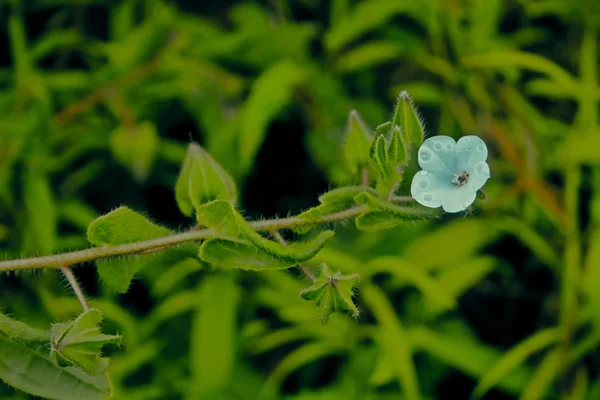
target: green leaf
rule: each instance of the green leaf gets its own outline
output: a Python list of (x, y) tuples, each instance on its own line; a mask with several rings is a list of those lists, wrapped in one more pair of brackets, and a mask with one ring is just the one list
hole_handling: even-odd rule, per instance
[(175, 247), (170, 247), (159, 251), (146, 254), (103, 259), (96, 261), (99, 275), (101, 279), (108, 287), (108, 288), (116, 293), (126, 293), (135, 275), (145, 269), (149, 269), (153, 267), (164, 268), (165, 265), (173, 265), (190, 258), (194, 258), (198, 255), (199, 244), (189, 242)]
[(396, 218), (402, 219), (406, 221), (411, 220), (419, 220), (433, 217), (437, 215), (436, 211), (428, 209), (402, 206), (384, 200), (372, 194), (366, 192), (357, 195), (355, 199), (357, 203), (367, 205), (375, 211), (384, 212)]
[(248, 243), (241, 243), (215, 239), (217, 240), (207, 240), (201, 245), (199, 256), (202, 260), (218, 267), (233, 268), (245, 270), (262, 270), (285, 269), (294, 266), (296, 262), (285, 262), (264, 252), (257, 250), (257, 248)]
[(191, 392), (193, 398), (211, 398), (211, 395), (230, 384), (231, 377), (236, 361), (236, 349), (237, 315), (240, 302), (240, 289), (233, 275), (227, 271), (212, 274), (206, 277), (198, 288), (199, 308), (193, 321), (190, 361), (191, 362), (192, 384)]
[(91, 376), (84, 373), (81, 369), (73, 367), (61, 368), (55, 364), (51, 358), (42, 353), (47, 350), (42, 346), (36, 348), (28, 346), (0, 335), (0, 379), (9, 385), (27, 393), (49, 399), (64, 400), (104, 400), (111, 395), (111, 386), (106, 375)]
[(89, 309), (78, 316), (75, 320), (65, 323), (56, 323), (52, 325), (51, 349), (51, 353), (57, 360), (59, 364), (63, 366), (74, 365), (79, 367), (91, 375), (95, 376), (104, 373), (108, 365), (108, 359), (101, 357), (101, 349), (103, 345), (120, 341), (121, 337), (117, 335), (108, 335), (101, 333), (99, 326), (102, 320), (102, 315), (100, 311), (96, 309)]
[(269, 123), (290, 103), (295, 88), (306, 81), (306, 73), (302, 67), (289, 60), (285, 60), (269, 66), (252, 85), (251, 92), (242, 110), (242, 129), (239, 139), (239, 168), (242, 173), (248, 171), (251, 166), (255, 156), (265, 137)]
[(110, 148), (116, 160), (126, 167), (130, 169), (135, 179), (141, 182), (146, 180), (154, 163), (159, 147), (159, 136), (153, 123), (149, 121), (144, 121), (132, 127), (121, 126), (112, 132), (110, 139)]
[(352, 317), (358, 318), (359, 311), (352, 299), (355, 293), (354, 289), (360, 278), (359, 274), (343, 275), (339, 272), (334, 273), (323, 263), (320, 277), (309, 287), (301, 290), (300, 293), (301, 297), (307, 300), (314, 300), (320, 309), (320, 320), (322, 325), (326, 324), (329, 320), (331, 314), (335, 312), (349, 312)]
[(140, 214), (126, 207), (122, 206), (96, 219), (88, 226), (87, 237), (90, 243), (97, 246), (104, 245), (115, 245), (148, 240), (169, 235), (171, 233), (168, 229), (155, 224), (150, 221)]
[(56, 206), (50, 183), (49, 178), (39, 171), (30, 167), (26, 172), (23, 181), (23, 204), (26, 215), (26, 226), (24, 230), (23, 247), (23, 251), (27, 253), (34, 253), (50, 254), (56, 250), (57, 238), (57, 215)]
[[(155, 239), (161, 237), (167, 236), (172, 233), (168, 229), (150, 222), (145, 217), (126, 207), (121, 207), (96, 219), (89, 225), (87, 234), (89, 242), (95, 245), (115, 245)], [(107, 284), (110, 289), (118, 293), (126, 293), (135, 274), (143, 268), (153, 264), (168, 263), (175, 263), (187, 257), (194, 257), (197, 250), (197, 245), (189, 243), (175, 248), (165, 249), (157, 253), (142, 255), (137, 255), (133, 257), (101, 259), (97, 261), (99, 277)]]
[(407, 92), (403, 91), (399, 95), (392, 122), (394, 126), (399, 126), (403, 135), (406, 139), (406, 145), (413, 143), (418, 147), (422, 144), (425, 136), (424, 127), (424, 123), (415, 106), (413, 100)]
[(227, 200), (233, 204), (237, 203), (237, 189), (235, 183), (232, 178), (225, 169), (221, 166), (203, 149), (198, 145), (193, 143), (189, 145), (187, 153), (185, 157), (182, 169), (176, 184), (175, 191), (176, 200), (179, 207), (183, 214), (187, 216), (192, 216), (195, 210), (204, 204), (214, 200)]
[(417, 3), (380, 0), (369, 0), (357, 4), (350, 13), (336, 21), (330, 29), (326, 32), (324, 41), (326, 49), (331, 53), (335, 53), (357, 38), (381, 25), (398, 14), (405, 13), (414, 9)]
[(479, 381), (472, 394), (477, 398), (481, 398), (492, 388), (497, 385), (500, 380), (516, 367), (525, 363), (528, 358), (558, 341), (560, 337), (560, 331), (556, 328), (540, 330), (530, 336), (512, 348), (501, 357), (498, 361)]
[(361, 288), (361, 297), (372, 312), (378, 322), (379, 333), (378, 338), (381, 343), (381, 350), (391, 356), (390, 358), (393, 362), (393, 370), (403, 390), (403, 397), (409, 400), (417, 400), (421, 399), (417, 374), (413, 359), (413, 354), (412, 341), (408, 338), (405, 330), (395, 311), (383, 292), (378, 288), (369, 284)]
[(50, 332), (31, 327), (25, 323), (11, 318), (0, 312), (0, 331), (11, 339), (15, 340), (39, 342), (48, 342), (50, 338)]
[[(502, 356), (502, 352), (484, 345), (464, 333), (438, 332), (425, 327), (417, 327), (409, 330), (406, 340), (411, 342), (416, 351), (424, 352), (447, 365), (475, 378), (479, 378)], [(526, 384), (531, 374), (531, 370), (523, 365), (519, 365), (500, 380), (498, 387), (503, 390), (515, 395), (519, 394)]]
[(437, 282), (424, 270), (400, 257), (392, 256), (380, 256), (370, 261), (368, 265), (367, 270), (372, 274), (382, 272), (387, 272), (405, 281), (414, 286), (427, 298), (438, 306), (448, 310), (456, 308), (456, 299)]
[(387, 62), (396, 60), (407, 50), (405, 44), (388, 41), (374, 41), (359, 46), (350, 50), (336, 59), (334, 66), (335, 70), (344, 73), (352, 72), (374, 67)]
[[(231, 203), (221, 200), (217, 200), (200, 207), (197, 211), (197, 217), (199, 223), (212, 229), (219, 235), (230, 241), (239, 242), (244, 245), (251, 245), (255, 247), (257, 252), (262, 252), (291, 265), (308, 260), (316, 254), (334, 234), (332, 231), (323, 231), (309, 241), (292, 243), (286, 246), (272, 241), (262, 236), (253, 229), (234, 208)], [(233, 255), (237, 252), (241, 251), (245, 259), (247, 255), (247, 249), (242, 246), (230, 246), (226, 247), (209, 244), (210, 240), (204, 242), (201, 248), (200, 256), (209, 254), (214, 255), (219, 253), (212, 250), (221, 249), (223, 254)], [(203, 249), (210, 248), (212, 253), (207, 253)], [(264, 257), (260, 255), (263, 261)]]
[(370, 160), (370, 154), (371, 144), (373, 140), (373, 133), (366, 125), (356, 110), (352, 110), (349, 115), (344, 145), (344, 153), (347, 166), (350, 172), (355, 175), (360, 173), (361, 169), (368, 167)]
[(406, 258), (418, 264), (424, 268), (431, 269), (442, 266), (455, 264), (463, 261), (474, 254), (481, 248), (489, 243), (497, 237), (497, 231), (489, 220), (481, 218), (471, 218), (446, 224), (418, 238), (409, 244), (404, 253)]

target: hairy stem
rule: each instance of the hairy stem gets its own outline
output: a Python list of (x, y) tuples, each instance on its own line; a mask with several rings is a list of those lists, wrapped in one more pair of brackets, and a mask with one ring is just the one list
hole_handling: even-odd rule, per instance
[[(307, 278), (308, 278), (313, 282), (315, 282), (317, 278), (316, 277), (308, 266), (302, 263), (298, 263), (297, 265)], [(276, 240), (277, 241), (284, 246), (287, 246), (287, 243), (283, 237), (278, 230), (272, 230), (271, 233)]]
[[(66, 265), (72, 265), (107, 257), (146, 252), (187, 242), (219, 237), (212, 229), (198, 229), (150, 240), (118, 245), (109, 245), (71, 252), (46, 256), (5, 261), (0, 262), (0, 272), (24, 269), (33, 269), (49, 267), (62, 268)], [(258, 231), (268, 231), (312, 225), (316, 222), (325, 223), (346, 220), (363, 214), (368, 210), (367, 206), (356, 206), (351, 208), (324, 216), (317, 220), (299, 219), (295, 217), (257, 221), (253, 221), (249, 223), (252, 228)]]
[(89, 310), (89, 306), (86, 299), (84, 294), (71, 269), (69, 265), (65, 265), (60, 269), (66, 278), (76, 296), (80, 302), (82, 306), (84, 311)]

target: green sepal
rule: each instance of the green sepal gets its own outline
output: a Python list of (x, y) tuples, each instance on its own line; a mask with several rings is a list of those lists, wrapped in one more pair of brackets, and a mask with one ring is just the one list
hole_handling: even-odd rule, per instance
[(419, 146), (423, 143), (425, 135), (424, 124), (417, 109), (410, 95), (406, 91), (402, 91), (399, 95), (392, 121), (392, 125), (400, 127), (406, 139), (406, 144), (413, 143)]
[(101, 357), (101, 350), (104, 345), (110, 343), (117, 343), (121, 341), (121, 336), (117, 335), (106, 335), (101, 332), (99, 326), (102, 320), (102, 315), (100, 311), (96, 309), (89, 309), (78, 316), (75, 320), (65, 323), (56, 323), (52, 325), (51, 332), (51, 352), (60, 366), (78, 366), (87, 373), (94, 376), (104, 373), (108, 365), (108, 359)]
[(237, 202), (237, 190), (236, 185), (233, 179), (225, 169), (220, 165), (199, 145), (193, 143), (189, 145), (183, 164), (182, 168), (175, 187), (175, 195), (178, 206), (182, 213), (187, 216), (192, 216), (195, 211), (204, 204), (214, 200), (226, 200), (235, 205)]
[(321, 276), (311, 286), (301, 290), (300, 294), (303, 299), (310, 300), (314, 300), (320, 309), (320, 321), (322, 325), (326, 324), (329, 320), (331, 314), (335, 312), (349, 312), (352, 317), (357, 318), (359, 314), (359, 310), (352, 299), (355, 293), (354, 290), (360, 279), (359, 273), (355, 273), (350, 275), (342, 275), (341, 272), (332, 273), (329, 269), (326, 264), (322, 264)]
[(390, 171), (390, 167), (388, 162), (387, 145), (386, 139), (383, 135), (379, 135), (373, 142), (370, 151), (370, 156), (371, 160), (378, 168), (381, 178), (389, 177)]

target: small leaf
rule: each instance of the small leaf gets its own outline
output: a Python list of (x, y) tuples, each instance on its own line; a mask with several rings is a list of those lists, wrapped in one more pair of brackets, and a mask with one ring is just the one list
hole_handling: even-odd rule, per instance
[(347, 166), (350, 172), (355, 175), (359, 173), (362, 168), (368, 167), (370, 160), (370, 154), (371, 144), (373, 140), (373, 134), (363, 121), (357, 111), (353, 110), (349, 114), (344, 147), (344, 153)]
[(394, 126), (399, 126), (406, 139), (406, 144), (415, 143), (417, 147), (422, 144), (425, 136), (424, 128), (424, 124), (418, 112), (410, 95), (405, 91), (400, 93), (394, 114), (392, 122)]
[(103, 373), (108, 366), (108, 359), (101, 357), (101, 349), (103, 345), (120, 341), (122, 337), (115, 335), (107, 335), (100, 332), (99, 325), (102, 320), (102, 315), (100, 311), (96, 309), (91, 309), (84, 312), (73, 321), (65, 323), (57, 323), (52, 325), (51, 351), (61, 366), (76, 365), (91, 375), (98, 375)]
[(111, 387), (106, 375), (91, 376), (84, 373), (81, 369), (73, 367), (61, 368), (47, 355), (43, 355), (45, 347), (29, 347), (18, 341), (15, 341), (0, 335), (0, 379), (7, 384), (27, 393), (49, 399), (64, 400), (104, 400), (111, 396)]
[(146, 180), (154, 163), (159, 147), (159, 136), (153, 123), (145, 121), (131, 128), (122, 125), (112, 132), (110, 139), (110, 147), (115, 159), (123, 165), (131, 170), (136, 180), (141, 181)]
[(195, 210), (204, 204), (214, 200), (227, 200), (235, 205), (237, 201), (237, 189), (234, 181), (224, 168), (217, 163), (204, 149), (198, 145), (193, 143), (189, 145), (182, 169), (176, 184), (175, 190), (176, 200), (179, 207), (183, 214), (187, 216), (192, 216)]
[[(296, 263), (305, 261), (313, 257), (325, 244), (334, 234), (332, 231), (325, 231), (321, 232), (311, 240), (304, 242), (296, 242), (285, 246), (270, 240), (262, 236), (253, 229), (233, 207), (229, 202), (221, 200), (216, 200), (205, 205), (199, 208), (197, 212), (198, 222), (214, 230), (219, 235), (223, 235), (228, 240), (238, 242), (241, 240), (244, 244), (250, 244), (254, 246), (257, 251), (261, 251), (278, 259), (283, 263), (289, 263), (292, 265)], [(203, 245), (209, 246), (206, 241)]]
[(50, 332), (38, 329), (30, 326), (23, 322), (11, 318), (0, 312), (0, 331), (11, 339), (23, 341), (42, 342), (48, 342), (50, 338)]
[(169, 235), (171, 233), (168, 229), (155, 224), (150, 221), (140, 214), (126, 207), (120, 207), (96, 219), (88, 226), (87, 235), (88, 241), (95, 245), (115, 245), (147, 240), (153, 239)]
[(349, 275), (342, 275), (340, 272), (332, 273), (324, 263), (320, 277), (309, 287), (301, 290), (300, 294), (303, 299), (310, 300), (315, 300), (320, 309), (320, 317), (322, 325), (326, 324), (329, 320), (330, 315), (335, 312), (348, 312), (356, 319), (360, 312), (352, 300), (354, 293), (354, 287), (357, 285), (360, 278), (357, 273)]

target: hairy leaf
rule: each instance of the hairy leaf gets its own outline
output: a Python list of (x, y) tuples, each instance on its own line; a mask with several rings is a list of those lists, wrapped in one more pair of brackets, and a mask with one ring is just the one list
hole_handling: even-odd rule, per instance
[(95, 245), (115, 245), (147, 240), (169, 235), (171, 233), (168, 229), (155, 224), (150, 221), (140, 214), (126, 207), (120, 207), (96, 219), (88, 226), (87, 235), (89, 242)]
[[(292, 243), (286, 246), (272, 241), (262, 236), (253, 229), (234, 208), (230, 202), (217, 200), (200, 207), (197, 212), (198, 222), (214, 230), (218, 235), (222, 235), (225, 239), (237, 242), (241, 240), (242, 244), (255, 246), (257, 252), (262, 252), (278, 259), (283, 263), (295, 264), (312, 258), (334, 234), (332, 231), (323, 231), (309, 241)], [(206, 244), (211, 242), (207, 241), (202, 245), (205, 249), (210, 246), (211, 250), (216, 249), (215, 244)], [(231, 254), (231, 248), (227, 248), (226, 254)], [(237, 251), (243, 247), (231, 247)], [(201, 249), (200, 254), (209, 254)]]
[(184, 161), (182, 169), (176, 184), (175, 190), (176, 200), (179, 207), (183, 214), (187, 216), (192, 216), (195, 210), (204, 204), (214, 200), (227, 200), (234, 204), (237, 202), (237, 189), (235, 183), (232, 178), (225, 169), (221, 166), (203, 149), (198, 145), (193, 143), (189, 145)]
[(50, 333), (51, 332), (32, 327), (23, 322), (11, 318), (0, 312), (0, 332), (4, 334), (9, 338), (15, 340), (39, 342), (48, 342), (50, 338)]
[(43, 354), (47, 351), (44, 347), (31, 347), (19, 342), (0, 335), (0, 379), (6, 383), (24, 392), (49, 399), (64, 400), (79, 400), (84, 398), (91, 400), (104, 400), (111, 395), (111, 387), (106, 375), (90, 376), (77, 367), (60, 368), (49, 356)]

